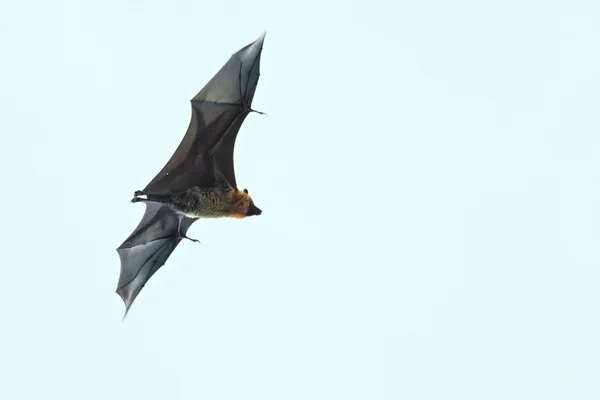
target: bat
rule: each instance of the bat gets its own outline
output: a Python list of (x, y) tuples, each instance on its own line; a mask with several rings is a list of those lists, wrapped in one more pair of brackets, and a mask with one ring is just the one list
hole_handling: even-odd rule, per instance
[(145, 188), (134, 192), (133, 203), (142, 202), (147, 206), (140, 222), (133, 232), (117, 249), (121, 264), (120, 274), (116, 292), (124, 301), (126, 309), (123, 319), (127, 314), (133, 302), (147, 282), (165, 263), (180, 242), (184, 239), (199, 242), (187, 236), (187, 229), (200, 218), (219, 218), (223, 217), (240, 218), (259, 215), (263, 212), (255, 205), (247, 190), (238, 190), (234, 167), (234, 149), (236, 138), (245, 118), (252, 112), (263, 114), (251, 108), (260, 73), (260, 61), (265, 33), (260, 38), (233, 54), (228, 61), (191, 101), (192, 111), (191, 120), (186, 133), (175, 152), (163, 168)]

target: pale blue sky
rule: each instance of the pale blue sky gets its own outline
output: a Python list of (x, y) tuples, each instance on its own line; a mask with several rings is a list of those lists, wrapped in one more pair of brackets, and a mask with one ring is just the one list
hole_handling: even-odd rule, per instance
[[(0, 167), (3, 172), (2, 191), (4, 260), (0, 291), (0, 399), (345, 399), (600, 399), (600, 79), (600, 4), (596, 1), (306, 1), (291, 3), (276, 1), (0, 1), (0, 109)], [(183, 242), (138, 297), (125, 322), (120, 322), (125, 307), (115, 291), (120, 269), (116, 248), (136, 226), (145, 207), (128, 203), (134, 190), (143, 188), (167, 161), (185, 132), (190, 116), (190, 100), (232, 54), (266, 30), (261, 76), (253, 106), (269, 116), (251, 115), (242, 128), (236, 150), (237, 183), (248, 189), (264, 214), (245, 220), (200, 221), (188, 233), (203, 243)]]

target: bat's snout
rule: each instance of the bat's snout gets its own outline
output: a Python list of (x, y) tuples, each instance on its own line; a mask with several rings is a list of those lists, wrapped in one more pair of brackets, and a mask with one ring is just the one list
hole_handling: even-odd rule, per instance
[(262, 210), (257, 207), (253, 204), (250, 204), (246, 216), (257, 216), (262, 214)]

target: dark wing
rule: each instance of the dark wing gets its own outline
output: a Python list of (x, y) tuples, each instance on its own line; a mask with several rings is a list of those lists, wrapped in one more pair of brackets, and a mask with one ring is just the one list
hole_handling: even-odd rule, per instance
[(134, 231), (117, 250), (121, 261), (121, 268), (117, 292), (126, 304), (126, 314), (136, 297), (147, 282), (158, 269), (162, 267), (171, 254), (185, 235), (189, 227), (195, 220), (178, 214), (169, 207), (159, 203), (145, 202), (146, 206), (145, 213), (141, 221)]
[(260, 59), (264, 38), (264, 33), (259, 39), (235, 53), (219, 71), (191, 101), (192, 115), (188, 129), (178, 148), (162, 170), (144, 189), (145, 194), (163, 194), (184, 191), (195, 186), (214, 187), (222, 177), (232, 186), (237, 188), (234, 171), (233, 154), (236, 136), (245, 118), (251, 111), (251, 105), (259, 78)]

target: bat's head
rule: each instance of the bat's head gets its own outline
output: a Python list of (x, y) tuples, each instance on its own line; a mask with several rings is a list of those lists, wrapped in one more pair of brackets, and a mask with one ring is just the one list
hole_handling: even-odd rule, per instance
[(257, 216), (262, 214), (262, 210), (261, 210), (257, 207), (255, 205), (252, 199), (248, 194), (248, 193), (247, 189), (244, 189), (244, 193), (248, 196), (249, 200), (249, 204), (248, 209), (246, 213), (246, 217), (253, 216)]

